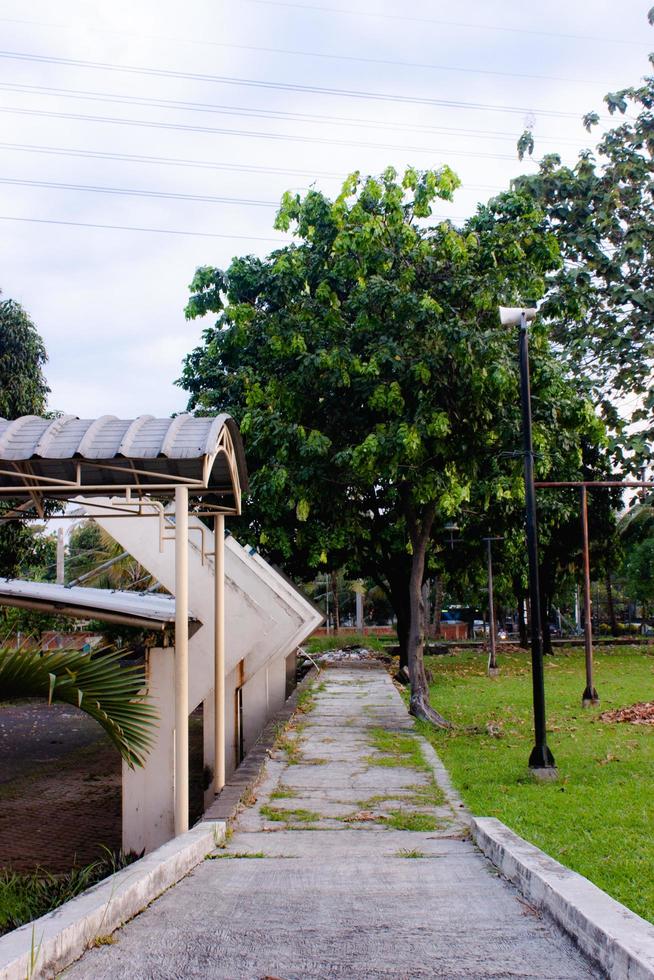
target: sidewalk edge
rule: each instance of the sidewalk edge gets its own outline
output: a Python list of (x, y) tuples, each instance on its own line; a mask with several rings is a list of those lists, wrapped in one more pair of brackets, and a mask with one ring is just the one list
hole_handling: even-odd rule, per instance
[(582, 951), (598, 964), (612, 978), (634, 980), (654, 980), (654, 926), (612, 898), (584, 877), (562, 865), (535, 846), (521, 838), (496, 818), (473, 818), (471, 822), (471, 833), (478, 847), (517, 888), (534, 907), (549, 914), (555, 921), (576, 943)]

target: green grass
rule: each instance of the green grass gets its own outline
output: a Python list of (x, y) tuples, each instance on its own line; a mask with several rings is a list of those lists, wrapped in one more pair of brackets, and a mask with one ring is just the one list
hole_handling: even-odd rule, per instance
[(290, 798), (298, 796), (298, 792), (295, 788), (291, 787), (286, 784), (280, 783), (275, 790), (270, 793), (270, 799), (273, 800), (275, 799)]
[(0, 870), (0, 936), (53, 910), (81, 893), (87, 888), (135, 860), (138, 855), (116, 855), (107, 851), (106, 856), (85, 866), (74, 868), (64, 874), (55, 874), (39, 868), (30, 873), (20, 873), (9, 870)]
[(391, 767), (406, 767), (421, 771), (431, 771), (424, 758), (419, 744), (413, 736), (386, 731), (382, 728), (375, 728), (370, 731), (371, 746), (383, 754), (367, 757), (367, 762), (372, 765)]
[(545, 660), (548, 741), (560, 773), (557, 783), (537, 784), (528, 772), (527, 762), (533, 743), (533, 726), (530, 660), (528, 654), (499, 654), (501, 677), (492, 681), (486, 675), (486, 656), (469, 652), (446, 658), (429, 658), (428, 664), (434, 675), (432, 702), (458, 729), (451, 732), (436, 731), (423, 724), (418, 727), (439, 752), (465, 802), (476, 815), (497, 817), (520, 835), (590, 880), (645, 918), (654, 921), (654, 740), (653, 727), (599, 722), (600, 711), (654, 698), (654, 651), (643, 648), (599, 648), (595, 658), (595, 683), (602, 701), (598, 708), (581, 709), (581, 695), (585, 685), (583, 650), (566, 647)]
[(303, 646), (310, 655), (318, 654), (335, 649), (342, 649), (348, 647), (361, 647), (373, 651), (382, 652), (387, 648), (380, 638), (371, 635), (349, 634), (337, 635), (339, 634), (322, 637), (314, 637), (307, 640)]
[(400, 849), (396, 852), (396, 856), (400, 858), (411, 859), (417, 859), (426, 857), (425, 853), (417, 849)]
[(387, 826), (397, 830), (419, 832), (426, 832), (435, 831), (440, 825), (438, 820), (434, 815), (430, 813), (412, 810), (398, 809), (390, 812), (386, 822)]
[(321, 819), (321, 815), (309, 810), (300, 808), (296, 809), (283, 809), (266, 805), (261, 806), (260, 811), (261, 815), (270, 820), (278, 822), (289, 822), (308, 823), (315, 822)]

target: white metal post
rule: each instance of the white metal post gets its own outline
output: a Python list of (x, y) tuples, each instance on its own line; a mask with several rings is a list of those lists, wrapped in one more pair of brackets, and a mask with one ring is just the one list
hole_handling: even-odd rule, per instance
[(215, 580), (214, 635), (214, 685), (215, 707), (215, 744), (214, 761), (215, 768), (214, 787), (215, 793), (219, 793), (225, 785), (225, 646), (224, 581), (224, 515), (220, 514), (214, 517), (215, 556), (214, 561)]
[(175, 777), (174, 782), (175, 822), (175, 836), (188, 831), (189, 782), (188, 741), (188, 487), (182, 486), (175, 489), (175, 695)]
[(65, 584), (65, 547), (64, 528), (59, 526), (57, 534), (56, 568), (56, 580), (57, 584)]
[(356, 614), (356, 629), (359, 634), (363, 634), (363, 596), (358, 590), (355, 594)]

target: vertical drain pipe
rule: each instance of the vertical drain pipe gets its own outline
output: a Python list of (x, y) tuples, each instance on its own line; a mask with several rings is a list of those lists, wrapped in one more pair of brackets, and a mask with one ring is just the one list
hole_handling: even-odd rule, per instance
[(188, 831), (189, 788), (188, 665), (188, 487), (179, 485), (175, 490), (175, 687), (175, 761), (174, 784), (174, 827), (176, 836)]
[(215, 597), (214, 620), (214, 695), (215, 699), (214, 770), (214, 793), (219, 794), (225, 784), (225, 626), (224, 603), (224, 541), (225, 535), (224, 514), (219, 514), (214, 517), (214, 587)]

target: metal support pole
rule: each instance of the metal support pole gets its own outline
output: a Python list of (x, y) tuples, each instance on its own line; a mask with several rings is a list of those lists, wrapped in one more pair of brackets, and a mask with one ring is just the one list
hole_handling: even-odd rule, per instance
[(355, 594), (356, 614), (356, 629), (359, 634), (363, 634), (363, 596), (358, 590)]
[(529, 567), (529, 586), (531, 622), (532, 679), (535, 735), (535, 744), (529, 759), (529, 766), (540, 778), (553, 778), (556, 774), (554, 758), (547, 745), (540, 601), (536, 499), (534, 480), (534, 456), (533, 452), (527, 316), (523, 310), (520, 321), (519, 342), (521, 401), (523, 429), (524, 465), (526, 520), (526, 531)]
[(65, 584), (65, 549), (64, 528), (59, 526), (57, 533), (56, 567), (56, 580), (57, 584)]
[(591, 592), (588, 523), (587, 508), (587, 490), (585, 486), (580, 486), (580, 503), (583, 547), (584, 601), (584, 628), (586, 679), (586, 686), (582, 696), (582, 705), (586, 707), (599, 704), (599, 696), (593, 684), (593, 653), (591, 603)]
[(188, 487), (182, 486), (175, 489), (175, 692), (175, 760), (174, 783), (174, 816), (175, 836), (188, 831), (189, 793), (188, 712)]
[(214, 562), (215, 580), (214, 584), (215, 592), (214, 627), (215, 631), (214, 664), (215, 727), (214, 738), (214, 793), (219, 793), (225, 785), (225, 652), (224, 577), (224, 515), (215, 515), (214, 522), (215, 554)]

